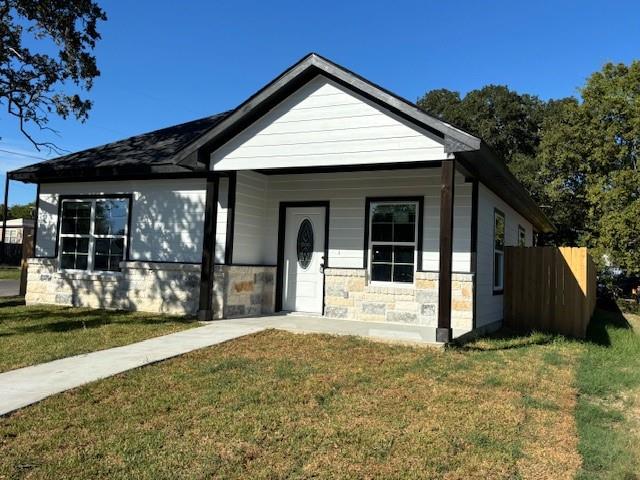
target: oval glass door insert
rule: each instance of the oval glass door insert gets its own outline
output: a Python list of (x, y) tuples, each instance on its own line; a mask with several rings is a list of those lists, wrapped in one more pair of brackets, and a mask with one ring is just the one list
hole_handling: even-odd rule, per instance
[(304, 219), (301, 223), (298, 231), (296, 247), (298, 263), (302, 269), (307, 269), (310, 265), (313, 253), (314, 243), (313, 227), (309, 219)]

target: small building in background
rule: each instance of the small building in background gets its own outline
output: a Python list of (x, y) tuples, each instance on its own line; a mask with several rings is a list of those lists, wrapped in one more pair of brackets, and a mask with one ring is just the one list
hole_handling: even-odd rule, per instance
[[(6, 221), (7, 228), (7, 232), (5, 236), (5, 242), (9, 244), (22, 244), (23, 240), (28, 234), (33, 232), (35, 221), (32, 219), (19, 218), (21, 219), (10, 219)], [(2, 222), (0, 222), (0, 238), (2, 238)]]

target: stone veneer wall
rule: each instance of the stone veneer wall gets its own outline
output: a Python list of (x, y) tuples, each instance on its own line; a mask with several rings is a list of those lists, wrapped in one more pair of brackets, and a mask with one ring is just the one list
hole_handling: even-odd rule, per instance
[(249, 266), (215, 265), (214, 303), (218, 308), (213, 307), (219, 318), (231, 318), (275, 313), (275, 288), (276, 266)]
[(27, 304), (39, 303), (112, 309), (135, 310), (180, 315), (195, 314), (198, 309), (200, 265), (145, 262), (122, 262), (122, 271), (117, 273), (61, 272), (57, 270), (58, 259), (31, 258), (29, 262), (26, 300)]
[[(123, 262), (121, 272), (117, 273), (59, 272), (57, 259), (31, 258), (29, 262), (26, 304), (51, 304), (97, 308), (133, 310), (180, 315), (195, 315), (198, 309), (200, 270), (200, 264), (155, 263), (151, 262)], [(275, 266), (237, 266), (215, 265), (214, 308), (220, 318), (226, 318), (273, 313), (275, 304)]]
[[(438, 272), (416, 272), (415, 286), (386, 286), (370, 285), (367, 279), (367, 271), (363, 269), (350, 269), (328, 268), (325, 272), (325, 315), (329, 317), (371, 321), (412, 324), (437, 327), (438, 291)], [(455, 273), (452, 276), (452, 328), (455, 334), (460, 334), (472, 329), (473, 311), (473, 274)]]

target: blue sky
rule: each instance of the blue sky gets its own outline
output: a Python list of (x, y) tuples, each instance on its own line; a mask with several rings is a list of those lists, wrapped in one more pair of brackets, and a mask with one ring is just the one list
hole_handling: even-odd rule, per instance
[[(129, 2), (98, 0), (110, 19), (99, 26), (103, 37), (95, 51), (102, 74), (89, 94), (95, 105), (87, 122), (52, 120), (51, 125), (60, 135), (49, 138), (68, 151), (75, 151), (230, 109), (310, 51), (315, 51), (412, 101), (434, 87), (466, 92), (490, 83), (504, 84), (517, 91), (537, 94), (544, 99), (575, 95), (587, 76), (608, 61), (628, 63), (640, 57), (640, 3), (613, 1), (393, 1), (254, 1), (141, 1)], [(33, 148), (19, 133), (16, 122), (0, 112), (0, 175), (4, 183), (5, 172), (50, 156)], [(9, 205), (34, 200), (34, 186), (11, 182)]]

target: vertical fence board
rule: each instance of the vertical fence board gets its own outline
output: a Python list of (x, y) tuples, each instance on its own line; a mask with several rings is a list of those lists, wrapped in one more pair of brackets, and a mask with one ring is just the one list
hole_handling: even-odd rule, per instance
[(506, 326), (517, 328), (550, 331), (584, 338), (588, 323), (595, 307), (596, 284), (595, 266), (586, 248), (561, 247), (506, 247), (505, 252), (504, 319)]

